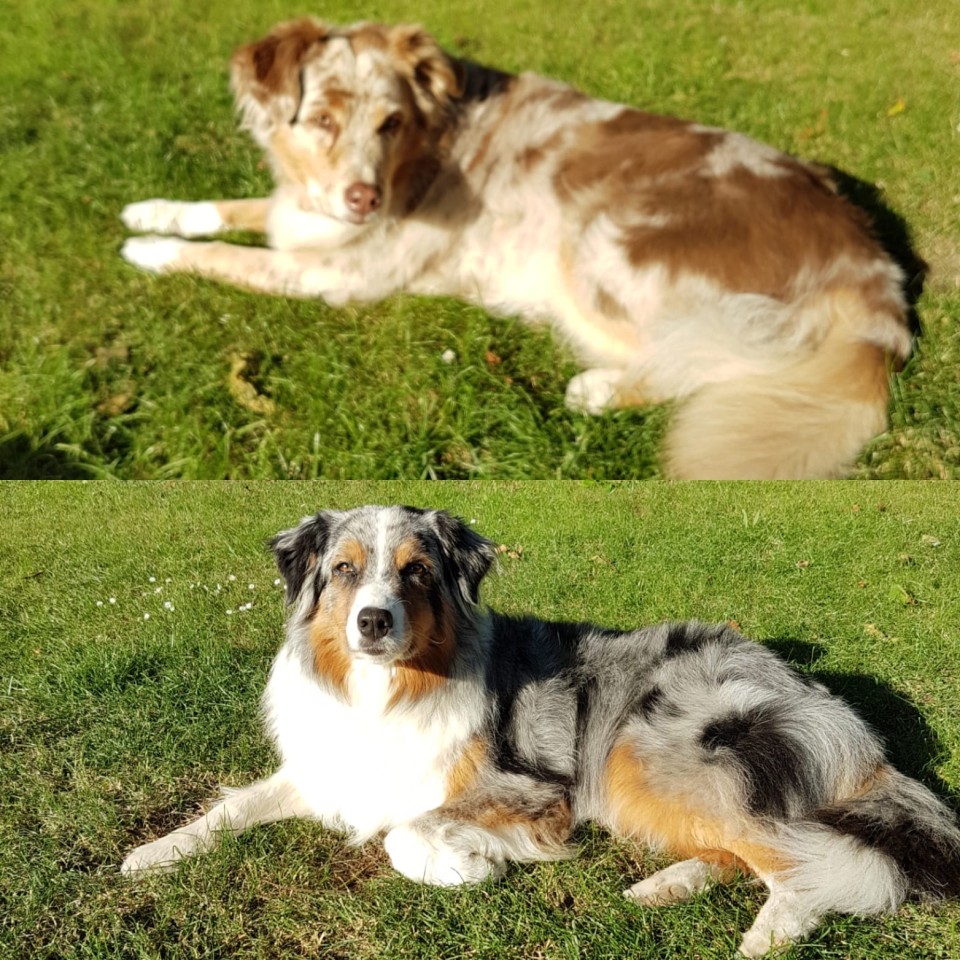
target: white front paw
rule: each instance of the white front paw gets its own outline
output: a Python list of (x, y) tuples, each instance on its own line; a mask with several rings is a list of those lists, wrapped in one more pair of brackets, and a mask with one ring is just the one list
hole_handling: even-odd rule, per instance
[(591, 415), (599, 415), (609, 408), (616, 395), (616, 386), (622, 376), (622, 372), (614, 369), (597, 368), (584, 371), (571, 379), (566, 390), (565, 404), (568, 409)]
[(415, 881), (433, 885), (450, 886), (479, 882), (491, 876), (498, 877), (505, 873), (506, 867), (502, 861), (495, 862), (473, 851), (459, 851), (447, 845), (437, 836), (429, 837), (412, 825), (404, 825), (392, 829), (384, 839), (384, 847), (395, 869), (403, 875)]
[(120, 869), (122, 874), (132, 876), (146, 872), (163, 872), (172, 870), (178, 861), (197, 852), (199, 842), (197, 837), (189, 835), (179, 835), (173, 832), (157, 840), (134, 849), (124, 860)]
[(192, 237), (216, 234), (223, 226), (223, 221), (212, 202), (184, 202), (161, 199), (152, 199), (127, 205), (121, 213), (121, 219), (129, 230)]
[(130, 238), (125, 241), (120, 252), (122, 257), (130, 263), (146, 271), (159, 274), (175, 270), (183, 249), (187, 245), (186, 241), (180, 239), (147, 235), (146, 236)]

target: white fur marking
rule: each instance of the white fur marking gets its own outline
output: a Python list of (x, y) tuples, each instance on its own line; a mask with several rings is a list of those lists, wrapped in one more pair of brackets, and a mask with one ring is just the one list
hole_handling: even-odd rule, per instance
[(623, 893), (627, 898), (647, 906), (662, 906), (683, 901), (704, 890), (715, 880), (720, 878), (724, 872), (722, 867), (694, 858), (673, 864), (636, 883)]
[(189, 238), (216, 234), (225, 226), (213, 202), (183, 202), (160, 199), (153, 199), (127, 205), (121, 213), (121, 219), (128, 228), (135, 231), (174, 235)]
[(608, 409), (615, 396), (617, 383), (622, 379), (623, 371), (617, 369), (595, 368), (584, 371), (572, 378), (568, 384), (565, 397), (565, 404), (568, 409), (591, 415), (600, 415)]
[(476, 852), (459, 851), (446, 844), (436, 835), (428, 837), (415, 826), (407, 824), (399, 826), (391, 830), (384, 839), (384, 847), (394, 868), (403, 875), (414, 881), (439, 886), (454, 886), (481, 881), (491, 876), (500, 877), (505, 871), (505, 864), (501, 861), (493, 861)]
[(174, 266), (179, 259), (188, 242), (177, 238), (148, 235), (126, 239), (121, 249), (121, 256), (130, 263), (148, 272), (159, 274), (164, 273)]

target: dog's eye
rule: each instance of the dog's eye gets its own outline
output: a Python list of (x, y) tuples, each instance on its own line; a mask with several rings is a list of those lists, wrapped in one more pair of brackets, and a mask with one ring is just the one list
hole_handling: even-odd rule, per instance
[(331, 114), (326, 112), (322, 112), (311, 116), (308, 122), (312, 125), (324, 131), (331, 132), (335, 130), (336, 124)]
[(403, 574), (408, 577), (423, 577), (428, 573), (426, 565), (420, 562), (413, 562), (404, 567)]
[(377, 131), (381, 134), (386, 135), (393, 133), (399, 129), (403, 121), (402, 113), (396, 112), (387, 117), (381, 124)]
[(337, 564), (334, 569), (338, 574), (345, 575), (351, 575), (356, 573), (356, 568), (351, 562), (344, 561)]

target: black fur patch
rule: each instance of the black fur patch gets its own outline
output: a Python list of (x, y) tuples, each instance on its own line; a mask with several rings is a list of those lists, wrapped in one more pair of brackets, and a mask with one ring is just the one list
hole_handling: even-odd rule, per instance
[(917, 819), (909, 810), (897, 809), (892, 802), (885, 804), (882, 815), (869, 813), (868, 803), (863, 803), (862, 809), (837, 807), (820, 809), (815, 816), (817, 821), (857, 840), (869, 847), (885, 854), (894, 861), (909, 881), (912, 892), (940, 898), (960, 896), (960, 850), (952, 839)]
[(658, 686), (653, 686), (642, 695), (637, 704), (637, 710), (644, 719), (648, 719), (663, 706), (664, 695), (662, 689)]
[(288, 604), (293, 602), (299, 595), (310, 572), (314, 570), (318, 560), (325, 550), (329, 537), (331, 522), (330, 516), (323, 511), (304, 521), (296, 528), (279, 533), (268, 543), (275, 556), (277, 565), (286, 583), (286, 600)]
[(783, 731), (775, 707), (760, 705), (741, 712), (732, 713), (706, 725), (699, 739), (703, 747), (716, 755), (717, 760), (728, 758), (739, 767), (748, 785), (747, 803), (752, 813), (779, 818), (787, 816), (794, 804), (805, 792), (804, 754), (801, 746)]
[(706, 645), (724, 639), (725, 628), (696, 623), (680, 623), (670, 625), (665, 643), (663, 657), (667, 659), (699, 651)]
[[(463, 521), (443, 511), (430, 511), (438, 537), (438, 542), (445, 561), (445, 570), (449, 575), (457, 593), (475, 605), (478, 601), (479, 584), (488, 571), (496, 555), (493, 543), (475, 532)], [(422, 514), (417, 508), (404, 508)]]

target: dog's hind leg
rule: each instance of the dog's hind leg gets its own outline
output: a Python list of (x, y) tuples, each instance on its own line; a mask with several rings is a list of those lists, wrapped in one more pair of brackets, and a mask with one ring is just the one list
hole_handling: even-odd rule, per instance
[(781, 950), (804, 938), (816, 928), (822, 918), (822, 913), (800, 895), (776, 884), (772, 884), (770, 896), (759, 912), (753, 924), (744, 936), (739, 949), (741, 955), (752, 958), (764, 956), (772, 951)]
[(127, 205), (121, 213), (121, 218), (127, 228), (134, 231), (178, 236), (188, 238), (212, 236), (231, 230), (242, 230), (262, 233), (266, 232), (266, 218), (272, 200), (264, 198), (255, 199), (185, 202), (162, 199), (152, 199)]
[(628, 368), (602, 368), (588, 369), (574, 376), (568, 384), (565, 397), (565, 404), (568, 409), (596, 416), (610, 410), (644, 405), (663, 401), (668, 397), (656, 395), (636, 372)]
[(627, 898), (646, 906), (662, 906), (684, 901), (714, 884), (729, 879), (734, 870), (731, 864), (716, 860), (708, 860), (697, 857), (675, 863), (634, 884), (623, 893)]
[(242, 788), (226, 791), (223, 799), (212, 807), (205, 815), (154, 841), (136, 848), (126, 857), (121, 867), (121, 873), (134, 875), (147, 871), (162, 871), (172, 869), (180, 859), (207, 851), (215, 844), (218, 835), (226, 833), (238, 834), (253, 826), (299, 816), (310, 816), (312, 812), (282, 770), (275, 775)]

